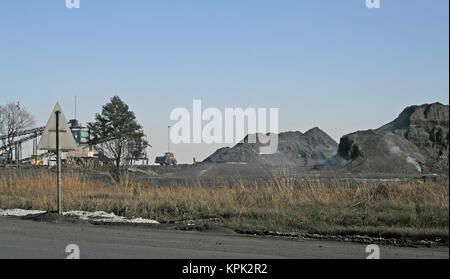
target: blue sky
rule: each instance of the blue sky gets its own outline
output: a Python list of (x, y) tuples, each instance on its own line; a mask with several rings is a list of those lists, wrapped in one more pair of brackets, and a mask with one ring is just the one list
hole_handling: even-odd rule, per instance
[[(38, 125), (44, 125), (56, 101), (60, 102), (68, 119), (74, 116), (74, 95), (78, 96), (78, 119), (83, 122), (91, 121), (110, 97), (117, 94), (135, 111), (139, 122), (143, 125), (154, 147), (149, 153), (152, 158), (165, 150), (170, 110), (177, 107), (191, 108), (193, 99), (201, 99), (204, 107), (279, 107), (280, 130), (307, 130), (317, 125), (337, 140), (344, 134), (362, 129), (376, 128), (396, 117), (405, 106), (439, 101), (448, 105), (449, 79), (449, 0), (381, 0), (381, 9), (366, 9), (364, 0), (283, 0), (277, 1), (255, 0), (160, 0), (81, 0), (81, 9), (66, 9), (64, 0), (4, 0), (0, 6), (0, 96), (2, 104), (18, 101), (34, 114)], [(191, 162), (193, 157), (202, 159), (218, 147), (205, 145), (180, 145), (172, 147), (181, 162)]]

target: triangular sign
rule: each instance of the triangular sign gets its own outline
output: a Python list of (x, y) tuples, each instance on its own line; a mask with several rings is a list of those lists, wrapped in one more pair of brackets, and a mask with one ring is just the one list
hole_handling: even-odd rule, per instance
[(59, 147), (61, 151), (72, 151), (77, 149), (77, 145), (60, 106), (57, 102), (48, 121), (44, 131), (41, 137), (38, 145), (38, 149), (43, 150), (56, 150), (56, 112), (59, 112)]

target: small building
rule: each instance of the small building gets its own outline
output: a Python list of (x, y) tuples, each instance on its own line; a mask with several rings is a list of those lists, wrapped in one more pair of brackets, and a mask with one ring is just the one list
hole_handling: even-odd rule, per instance
[(89, 142), (89, 131), (87, 127), (84, 127), (78, 124), (80, 123), (75, 119), (73, 119), (69, 121), (71, 131), (77, 144), (88, 144)]
[(97, 163), (97, 158), (94, 153), (93, 147), (89, 143), (90, 134), (88, 128), (80, 125), (76, 119), (71, 119), (69, 123), (72, 134), (78, 146), (76, 150), (67, 153), (67, 160), (69, 163), (82, 164)]

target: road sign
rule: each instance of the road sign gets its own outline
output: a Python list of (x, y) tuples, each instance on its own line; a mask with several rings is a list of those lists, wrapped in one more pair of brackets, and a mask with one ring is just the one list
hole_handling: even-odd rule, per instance
[(41, 137), (38, 145), (38, 149), (43, 150), (49, 150), (54, 151), (57, 149), (56, 144), (57, 116), (58, 117), (59, 142), (59, 149), (62, 151), (72, 151), (77, 149), (77, 145), (60, 106), (57, 102), (48, 121), (44, 131)]
[(60, 215), (62, 211), (61, 200), (61, 151), (67, 151), (76, 150), (77, 146), (71, 131), (68, 125), (59, 103), (56, 103), (48, 122), (42, 135), (38, 145), (38, 149), (56, 151), (57, 157), (57, 210)]

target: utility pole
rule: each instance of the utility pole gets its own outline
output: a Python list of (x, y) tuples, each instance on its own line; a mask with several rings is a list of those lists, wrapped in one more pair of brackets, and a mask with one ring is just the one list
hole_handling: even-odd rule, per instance
[(77, 119), (77, 97), (75, 94), (75, 118), (73, 119)]
[(168, 126), (168, 152), (170, 152), (170, 130), (171, 126)]

